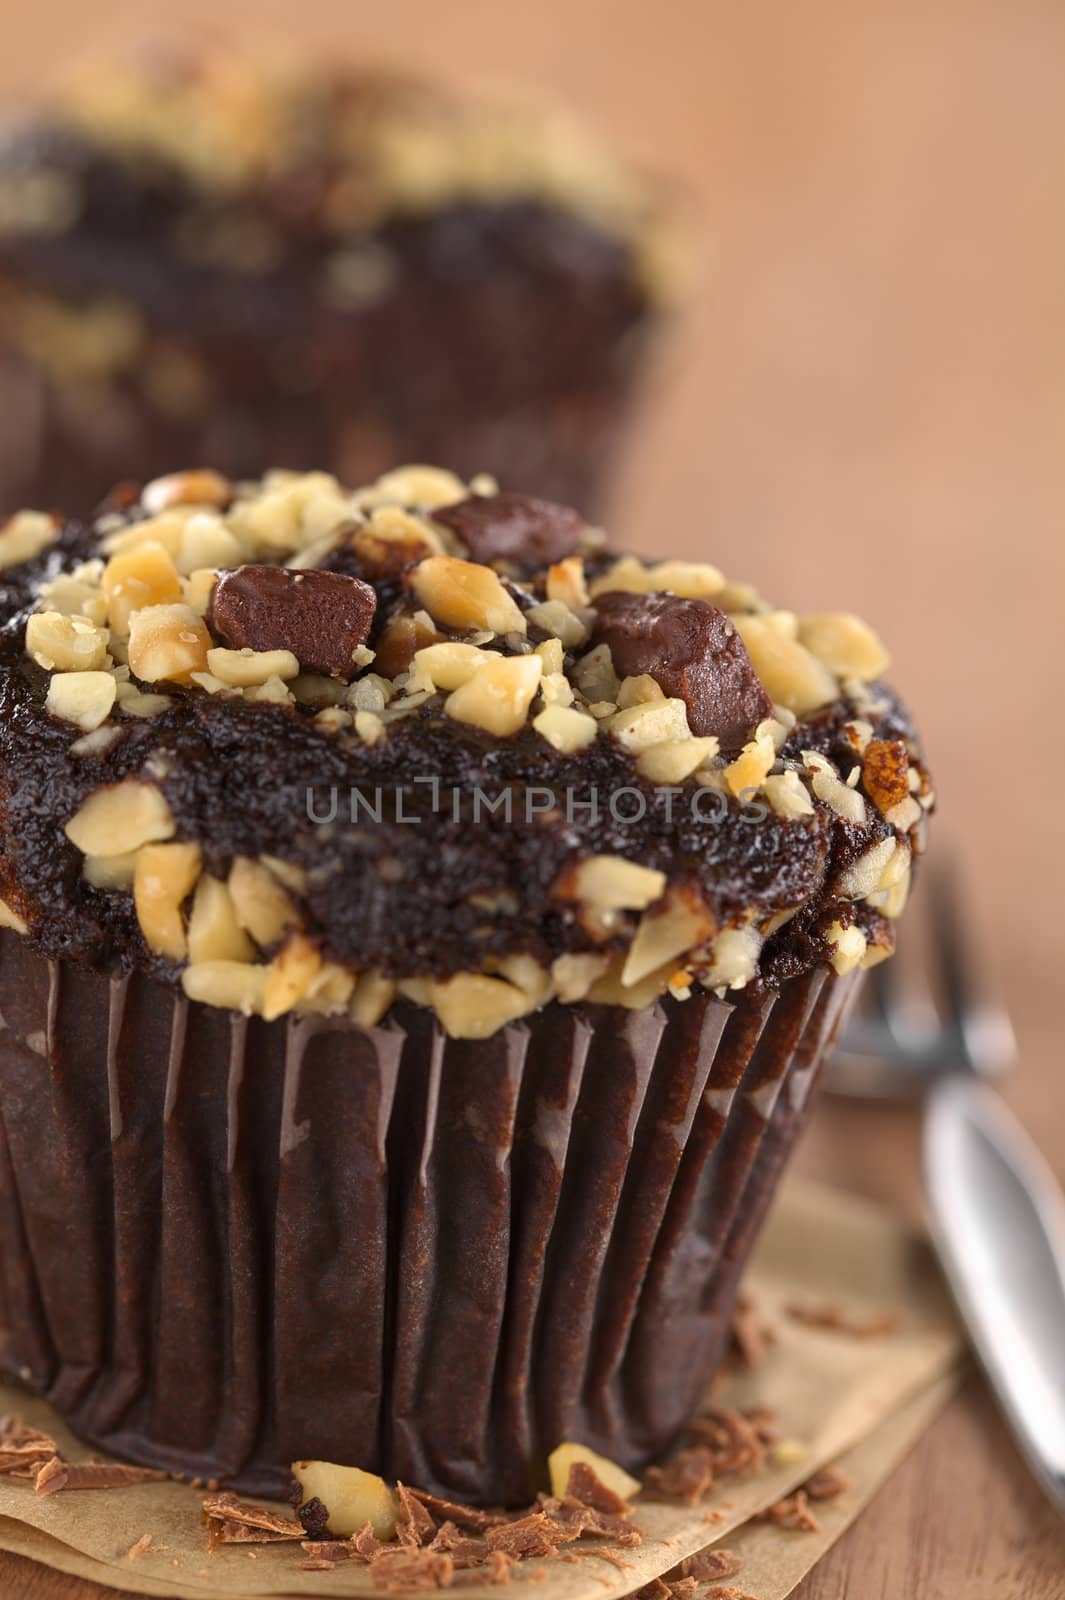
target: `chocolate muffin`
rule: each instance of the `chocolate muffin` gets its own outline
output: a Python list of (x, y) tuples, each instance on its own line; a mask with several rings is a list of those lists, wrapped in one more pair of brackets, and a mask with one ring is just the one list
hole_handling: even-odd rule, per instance
[(268, 65), (215, 43), (206, 49), (83, 68), (48, 102), (0, 136), (0, 407), (15, 424), (0, 452), (0, 513), (42, 502), (88, 513), (123, 473), (151, 477), (194, 459), (236, 476), (325, 464), (350, 481), (365, 481), (400, 459), (446, 460), (460, 471), (488, 470), (591, 510), (614, 446), (648, 338), (675, 292), (678, 249), (658, 189), (618, 165), (563, 114), (523, 102), (455, 91), (381, 71)]
[(241, 486), (197, 470), (119, 492), (92, 525), (23, 512), (4, 526), (0, 686), (0, 1013), (0, 1267), (4, 1367), (53, 1402), (80, 1436), (140, 1461), (276, 1492), (297, 1457), (347, 1462), (464, 1500), (521, 1504), (542, 1481), (547, 1453), (575, 1439), (637, 1471), (675, 1438), (723, 1357), (738, 1277), (860, 971), (889, 955), (933, 797), (907, 711), (883, 681), (884, 648), (855, 616), (776, 611), (709, 565), (619, 555), (572, 509), (414, 466), (352, 493), (327, 474), (276, 474)]

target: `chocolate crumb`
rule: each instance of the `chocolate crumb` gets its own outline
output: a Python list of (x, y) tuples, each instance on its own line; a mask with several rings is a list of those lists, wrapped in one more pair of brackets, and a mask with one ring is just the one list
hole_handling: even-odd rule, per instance
[(759, 1520), (768, 1521), (791, 1531), (804, 1532), (820, 1532), (820, 1525), (809, 1506), (807, 1496), (803, 1489), (798, 1489), (791, 1495), (777, 1502), (760, 1514)]
[(851, 1487), (851, 1480), (832, 1466), (817, 1470), (801, 1487), (811, 1501), (826, 1502), (836, 1498)]
[(496, 1550), (490, 1552), (483, 1573), (483, 1580), (490, 1584), (503, 1584), (510, 1583), (512, 1579), (513, 1560), (502, 1551)]
[(759, 1405), (746, 1409), (743, 1413), (744, 1417), (754, 1428), (762, 1444), (767, 1446), (775, 1443), (778, 1437), (777, 1417), (775, 1412), (769, 1406)]
[(137, 1559), (140, 1555), (148, 1553), (156, 1554), (165, 1553), (167, 1546), (155, 1545), (152, 1533), (145, 1533), (131, 1546), (127, 1553), (127, 1559), (132, 1561)]
[(732, 1587), (716, 1586), (707, 1591), (706, 1600), (757, 1600), (757, 1597)]

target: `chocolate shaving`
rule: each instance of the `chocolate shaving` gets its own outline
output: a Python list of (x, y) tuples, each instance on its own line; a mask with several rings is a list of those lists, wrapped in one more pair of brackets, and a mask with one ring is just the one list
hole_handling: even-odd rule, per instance
[(292, 1542), (292, 1536), (253, 1527), (231, 1518), (222, 1518), (212, 1517), (207, 1520), (208, 1534), (208, 1549), (213, 1550), (224, 1544), (260, 1544)]
[(230, 1491), (208, 1495), (201, 1504), (208, 1530), (208, 1549), (213, 1550), (222, 1545), (237, 1544), (260, 1544), (290, 1542), (304, 1539), (305, 1530), (299, 1521), (257, 1504), (241, 1500)]
[(643, 1531), (628, 1518), (600, 1511), (568, 1496), (561, 1500), (540, 1494), (538, 1501), (541, 1511), (551, 1520), (568, 1528), (575, 1528), (580, 1536), (606, 1537), (623, 1546), (633, 1547), (643, 1543)]
[(301, 1540), (301, 1549), (309, 1556), (334, 1563), (345, 1560), (357, 1560), (364, 1559), (357, 1550), (353, 1541), (341, 1539), (324, 1540)]
[(674, 1571), (681, 1577), (691, 1578), (701, 1583), (715, 1579), (735, 1576), (742, 1568), (743, 1560), (727, 1549), (712, 1549), (699, 1552), (683, 1559)]
[(786, 1307), (786, 1315), (793, 1321), (807, 1327), (840, 1333), (856, 1339), (864, 1339), (885, 1336), (896, 1331), (899, 1324), (899, 1316), (897, 1312), (890, 1310), (863, 1318), (851, 1316), (839, 1303), (832, 1302), (817, 1306), (793, 1304)]
[(757, 1597), (732, 1587), (715, 1586), (707, 1592), (706, 1600), (757, 1600)]
[(133, 1465), (93, 1461), (64, 1462), (57, 1455), (42, 1466), (37, 1474), (35, 1488), (37, 1495), (44, 1496), (65, 1490), (122, 1488), (167, 1479), (168, 1473)]
[(670, 1588), (661, 1578), (655, 1577), (635, 1592), (633, 1600), (670, 1600)]
[(601, 1548), (591, 1549), (573, 1549), (564, 1553), (564, 1558), (568, 1560), (584, 1559), (605, 1561), (620, 1571), (630, 1571), (632, 1564), (624, 1560), (618, 1552)]
[(416, 1488), (409, 1488), (409, 1494), (423, 1505), (438, 1523), (452, 1521), (460, 1526), (480, 1531), (494, 1525), (500, 1525), (510, 1520), (505, 1512), (456, 1503)]
[(728, 1409), (713, 1409), (692, 1423), (688, 1434), (709, 1450), (714, 1474), (734, 1473), (753, 1474), (763, 1469), (765, 1462), (765, 1447), (756, 1422), (739, 1411)]
[(4, 1419), (11, 1423), (0, 1438), (0, 1475), (20, 1477), (36, 1477), (38, 1469), (58, 1456), (58, 1449), (54, 1440), (44, 1433), (25, 1425), (18, 1419)]
[(368, 1519), (354, 1535), (352, 1540), (353, 1546), (358, 1555), (369, 1561), (379, 1554), (390, 1551), (394, 1547), (376, 1537), (372, 1524)]
[(368, 1571), (372, 1583), (388, 1593), (404, 1593), (427, 1589), (450, 1587), (453, 1581), (454, 1565), (449, 1555), (428, 1550), (405, 1547), (381, 1552), (370, 1563)]
[(208, 1520), (228, 1521), (280, 1538), (299, 1540), (305, 1538), (305, 1531), (299, 1521), (263, 1506), (239, 1499), (233, 1492), (226, 1491), (205, 1498), (202, 1503), (203, 1513)]
[(566, 1486), (566, 1496), (598, 1511), (617, 1516), (626, 1516), (630, 1510), (627, 1501), (603, 1482), (590, 1463), (578, 1459), (571, 1466)]
[(807, 1496), (802, 1488), (792, 1494), (777, 1502), (761, 1513), (759, 1520), (764, 1520), (791, 1531), (804, 1532), (816, 1532), (820, 1530), (820, 1525), (809, 1506)]
[(431, 1541), (436, 1531), (436, 1522), (424, 1504), (403, 1483), (397, 1483), (395, 1492), (400, 1506), (396, 1535), (400, 1543), (413, 1547), (418, 1547)]
[(682, 1449), (669, 1458), (663, 1466), (649, 1468), (645, 1476), (645, 1489), (690, 1505), (696, 1504), (714, 1483), (714, 1458), (710, 1449), (702, 1444)]
[(801, 1487), (811, 1501), (824, 1502), (835, 1499), (851, 1487), (851, 1480), (834, 1468), (828, 1467), (817, 1470)]
[(580, 1537), (580, 1526), (567, 1525), (537, 1511), (524, 1516), (515, 1521), (489, 1528), (484, 1535), (490, 1548), (497, 1549), (519, 1560), (531, 1557), (550, 1556), (557, 1554), (559, 1545), (570, 1542)]
[(690, 1600), (697, 1587), (695, 1580), (690, 1578), (673, 1579), (668, 1577), (653, 1579), (637, 1591), (634, 1600)]
[(452, 1522), (446, 1522), (436, 1533), (428, 1548), (451, 1555), (456, 1570), (480, 1566), (486, 1563), (494, 1553), (484, 1539), (464, 1532)]
[(336, 1562), (326, 1558), (317, 1558), (296, 1563), (297, 1569), (310, 1572), (335, 1570)]

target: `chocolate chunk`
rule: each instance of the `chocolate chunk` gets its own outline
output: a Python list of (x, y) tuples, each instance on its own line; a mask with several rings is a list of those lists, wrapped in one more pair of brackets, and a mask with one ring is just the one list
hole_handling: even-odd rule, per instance
[(530, 573), (562, 560), (576, 549), (584, 523), (578, 512), (551, 502), (521, 495), (504, 493), (491, 496), (475, 496), (451, 506), (433, 512), (433, 519), (450, 529), (464, 543), (470, 560), (484, 564), (505, 561), (514, 567)]
[(360, 579), (329, 571), (289, 569), (264, 565), (249, 564), (221, 574), (208, 607), (207, 624), (212, 634), (232, 649), (290, 650), (305, 670), (317, 671), (348, 683), (358, 671), (352, 655), (368, 636), (376, 607), (376, 591)]
[(704, 600), (679, 598), (665, 593), (639, 594), (612, 591), (597, 597), (593, 644), (607, 644), (619, 677), (650, 675), (668, 696), (686, 701), (689, 725), (695, 736), (717, 735), (724, 750), (737, 749), (746, 742), (759, 722), (772, 714), (772, 703), (751, 662), (746, 648), (726, 614)]

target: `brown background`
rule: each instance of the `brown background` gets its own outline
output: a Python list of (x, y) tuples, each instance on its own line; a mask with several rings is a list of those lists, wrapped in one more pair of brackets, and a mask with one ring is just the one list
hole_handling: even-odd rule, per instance
[[(619, 143), (681, 179), (708, 247), (698, 304), (674, 340), (616, 498), (615, 526), (646, 550), (707, 556), (785, 605), (853, 607), (871, 618), (894, 648), (896, 679), (916, 706), (940, 783), (941, 811), (934, 844), (961, 854), (974, 913), (1014, 1015), (1023, 1061), (1010, 1094), (1065, 1177), (1065, 1108), (1057, 1001), (1065, 892), (1063, 717), (1065, 706), (1065, 8), (1058, 0), (654, 0), (540, 0), (521, 6), (483, 0), (301, 0), (296, 10), (309, 40), (415, 57), (436, 70), (525, 79), (577, 104)], [(804, 1599), (1054, 1599), (1065, 1593), (1065, 1534), (1029, 1483), (981, 1390), (974, 1384), (800, 1593)], [(4, 0), (0, 91), (23, 93), (63, 55), (151, 27), (145, 0)], [(825, 1107), (803, 1154), (808, 1168), (917, 1206), (913, 1122), (906, 1116)], [(288, 33), (291, 0), (229, 0), (228, 6), (172, 0), (166, 15)], [(0, 1592), (70, 1598), (88, 1589), (0, 1560)]]

